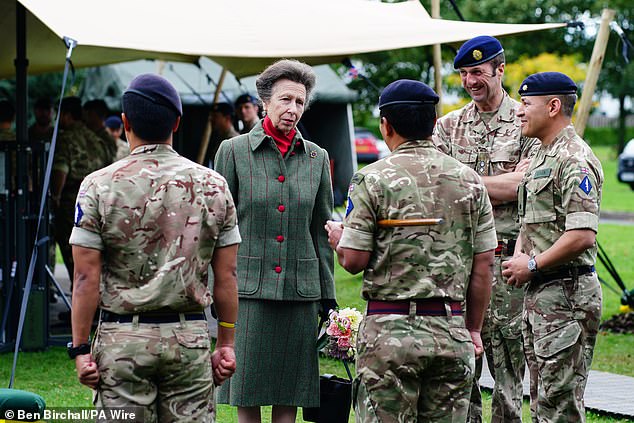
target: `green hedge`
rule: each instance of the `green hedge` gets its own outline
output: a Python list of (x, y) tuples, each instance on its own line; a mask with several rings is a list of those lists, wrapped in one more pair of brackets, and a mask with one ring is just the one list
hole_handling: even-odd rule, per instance
[[(599, 145), (614, 146), (618, 145), (618, 128), (613, 128), (604, 127), (602, 128), (586, 128), (584, 137), (591, 146)], [(629, 140), (634, 138), (634, 127), (626, 128), (626, 142)]]

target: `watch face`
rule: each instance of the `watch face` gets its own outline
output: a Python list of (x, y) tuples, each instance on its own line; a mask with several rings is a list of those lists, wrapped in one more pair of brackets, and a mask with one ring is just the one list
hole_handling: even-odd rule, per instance
[(528, 262), (528, 268), (531, 272), (535, 272), (537, 270), (536, 267), (536, 262), (534, 258), (530, 258)]

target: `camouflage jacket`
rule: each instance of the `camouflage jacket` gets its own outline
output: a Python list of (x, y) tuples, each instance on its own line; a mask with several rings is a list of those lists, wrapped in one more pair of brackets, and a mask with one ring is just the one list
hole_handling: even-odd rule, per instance
[[(600, 202), (604, 177), (601, 165), (589, 146), (576, 133), (574, 127), (568, 126), (559, 133), (551, 144), (541, 147), (538, 152), (520, 185), (518, 197), (522, 240), (522, 250), (529, 255), (537, 255), (551, 247), (566, 230), (585, 229), (598, 230)], [(593, 265), (596, 261), (597, 247), (595, 246), (587, 250), (570, 263), (576, 265)]]
[(324, 225), (332, 217), (333, 201), (329, 158), (326, 150), (303, 138), (298, 130), (287, 154), (283, 158), (273, 139), (264, 132), (260, 121), (250, 132), (222, 142), (215, 158), (216, 170), (225, 177), (235, 199), (243, 242), (238, 252), (238, 291), (241, 298), (294, 301), (311, 301), (335, 298), (333, 270), (334, 262)]
[(66, 180), (61, 195), (61, 204), (74, 204), (77, 195), (77, 191), (82, 180), (90, 173), (107, 165), (104, 152), (102, 146), (102, 140), (82, 122), (75, 122), (72, 127), (64, 130), (59, 135), (54, 154), (53, 169), (60, 171), (66, 174)]
[(102, 127), (98, 130), (93, 132), (102, 140), (101, 147), (103, 151), (104, 157), (104, 161), (106, 165), (110, 164), (115, 161), (115, 157), (117, 152), (117, 145), (115, 140), (110, 134), (105, 127)]
[[(442, 151), (475, 170), (482, 176), (494, 176), (514, 171), (516, 165), (523, 159), (534, 155), (540, 144), (538, 139), (521, 136), (521, 127), (519, 119), (515, 115), (519, 103), (511, 98), (504, 91), (504, 97), (500, 107), (487, 124), (480, 114), (474, 102), (469, 103), (461, 109), (454, 111), (439, 119), (434, 130), (433, 140), (437, 147)], [(497, 234), (500, 239), (513, 239), (517, 238), (519, 227), (517, 223), (517, 202), (511, 202), (496, 206), (493, 210)]]
[(15, 141), (16, 139), (16, 135), (14, 131), (12, 129), (8, 128), (1, 128), (0, 131), (0, 141)]
[(103, 266), (100, 290), (100, 305), (103, 309), (122, 314), (156, 310), (166, 307), (178, 311), (200, 310), (211, 303), (211, 294), (208, 288), (208, 268), (215, 248), (240, 243), (235, 207), (225, 180), (215, 172), (181, 157), (168, 144), (139, 146), (127, 157), (91, 174), (82, 182), (77, 199), (74, 228), (70, 240), (70, 244), (102, 250)]
[[(407, 141), (394, 150), (391, 155), (363, 168), (353, 176), (349, 189), (348, 205), (340, 247), (373, 252), (364, 274), (362, 294), (365, 299), (394, 300), (444, 297), (457, 301), (464, 300), (470, 277), (474, 255), (497, 247), (491, 204), (486, 189), (475, 172), (435, 149), (432, 141)], [(445, 221), (439, 225), (389, 228), (378, 227), (377, 222), (383, 219), (410, 219), (415, 218), (441, 218)]]

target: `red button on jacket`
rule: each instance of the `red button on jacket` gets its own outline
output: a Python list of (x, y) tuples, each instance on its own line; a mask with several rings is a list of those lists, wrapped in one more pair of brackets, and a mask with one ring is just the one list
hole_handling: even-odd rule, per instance
[(280, 236), (282, 235), (278, 236), (277, 237), (277, 241), (279, 242), (283, 242), (284, 240), (284, 236)]
[(276, 266), (275, 268), (275, 272), (278, 273), (278, 274), (282, 272), (282, 270), (281, 266)]
[(283, 212), (285, 211), (285, 206), (283, 205), (279, 205), (278, 207), (278, 211)]
[(278, 177), (278, 181), (280, 182), (284, 182), (285, 180), (285, 176), (281, 175), (279, 176)]

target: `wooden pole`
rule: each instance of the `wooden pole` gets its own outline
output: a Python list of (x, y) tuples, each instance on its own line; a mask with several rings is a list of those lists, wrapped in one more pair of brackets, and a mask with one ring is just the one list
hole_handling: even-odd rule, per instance
[[(197, 163), (203, 164), (204, 159), (207, 152), (209, 141), (210, 136), (212, 131), (211, 119), (209, 118), (201, 140), (200, 146), (197, 158)], [(223, 86), (225, 77), (227, 72), (227, 68), (223, 67), (216, 89), (213, 100), (212, 105), (217, 103), (220, 94)]]
[[(442, 65), (441, 54), (441, 44), (433, 44), (433, 55), (434, 77), (434, 85), (436, 93), (439, 97), (439, 101), (436, 106), (436, 113), (439, 118), (442, 114), (442, 80), (441, 69)], [(440, 0), (432, 0), (431, 9), (431, 14), (432, 18), (440, 18)]]
[(615, 15), (615, 11), (611, 9), (603, 9), (600, 26), (594, 46), (588, 69), (581, 99), (577, 111), (575, 123), (575, 129), (578, 135), (583, 137), (592, 104), (592, 98), (595, 91), (597, 82), (604, 58), (610, 32), (610, 25)]

